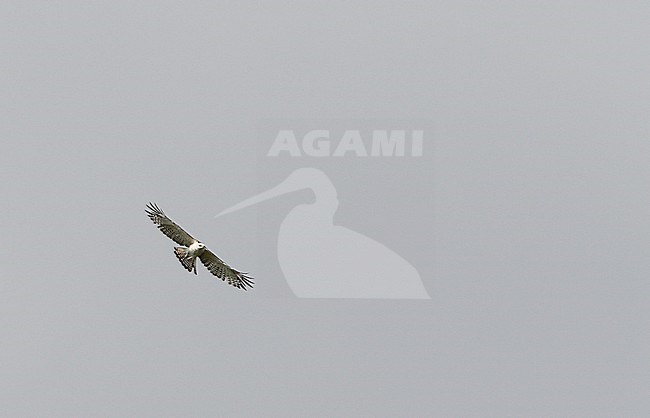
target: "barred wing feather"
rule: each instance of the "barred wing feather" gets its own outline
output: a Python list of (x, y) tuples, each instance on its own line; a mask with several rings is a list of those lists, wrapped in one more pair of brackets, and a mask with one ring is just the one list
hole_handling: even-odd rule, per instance
[(252, 278), (243, 273), (236, 270), (227, 265), (226, 263), (213, 253), (207, 249), (199, 256), (199, 257), (204, 266), (215, 276), (225, 281), (230, 285), (245, 290), (247, 286), (251, 288), (253, 287), (253, 283)]
[(156, 204), (148, 203), (146, 212), (148, 216), (152, 221), (160, 230), (164, 234), (178, 244), (188, 247), (196, 240), (189, 234), (165, 215), (165, 214)]

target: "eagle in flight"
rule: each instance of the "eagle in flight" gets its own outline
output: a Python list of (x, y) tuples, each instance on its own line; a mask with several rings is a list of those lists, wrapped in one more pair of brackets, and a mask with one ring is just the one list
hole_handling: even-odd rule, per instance
[(194, 238), (179, 226), (166, 216), (164, 212), (155, 204), (149, 203), (145, 212), (151, 220), (160, 230), (160, 231), (182, 247), (174, 247), (174, 253), (184, 268), (191, 272), (197, 274), (196, 265), (196, 259), (199, 258), (205, 267), (215, 276), (240, 289), (247, 290), (247, 287), (253, 288), (253, 283), (252, 278), (243, 273), (236, 270), (231, 267), (213, 253), (202, 243)]

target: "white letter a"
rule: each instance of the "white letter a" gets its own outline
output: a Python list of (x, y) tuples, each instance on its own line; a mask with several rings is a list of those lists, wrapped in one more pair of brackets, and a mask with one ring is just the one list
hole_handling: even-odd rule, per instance
[(287, 151), (292, 156), (300, 156), (300, 150), (297, 143), (293, 130), (280, 130), (277, 135), (273, 144), (269, 150), (266, 156), (277, 156), (283, 151)]

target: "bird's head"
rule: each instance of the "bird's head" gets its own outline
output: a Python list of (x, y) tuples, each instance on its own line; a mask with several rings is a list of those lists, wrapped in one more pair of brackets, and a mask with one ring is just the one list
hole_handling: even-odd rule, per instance
[(245, 200), (223, 211), (215, 216), (220, 216), (253, 205), (280, 195), (303, 189), (311, 189), (316, 199), (314, 203), (318, 202), (319, 208), (327, 213), (331, 211), (332, 215), (336, 210), (338, 206), (337, 192), (333, 184), (324, 172), (316, 168), (304, 167), (295, 170), (280, 184), (266, 191)]
[(197, 245), (199, 249), (204, 249), (205, 247), (206, 246), (202, 243), (200, 241)]

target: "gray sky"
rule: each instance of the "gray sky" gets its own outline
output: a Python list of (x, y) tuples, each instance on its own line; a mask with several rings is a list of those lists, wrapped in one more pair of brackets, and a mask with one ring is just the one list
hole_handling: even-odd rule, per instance
[[(649, 306), (650, 53), (647, 47), (650, 6), (645, 2), (443, 2), (358, 2), (276, 2), (260, 5), (238, 2), (42, 2), (0, 3), (0, 174), (0, 243), (0, 415), (13, 416), (480, 416), (644, 416), (650, 413)], [(342, 201), (335, 220), (384, 243), (416, 265), (431, 301), (297, 299), (291, 294), (278, 266), (272, 243), (283, 215), (293, 205), (311, 198), (302, 192), (254, 210), (216, 219), (215, 213), (276, 184), (298, 165), (317, 165), (312, 161), (263, 160), (271, 142), (260, 134), (259, 125), (270, 120), (336, 120), (336, 129), (357, 120), (427, 120), (434, 128), (424, 160), (363, 162), (349, 159), (330, 174)], [(157, 232), (143, 213), (150, 199), (229, 262), (257, 277), (254, 291), (238, 292), (200, 270), (198, 277), (185, 273), (171, 252), (173, 243)], [(391, 180), (394, 167), (418, 180), (407, 185)], [(378, 174), (375, 182), (361, 176), (366, 169)]]

